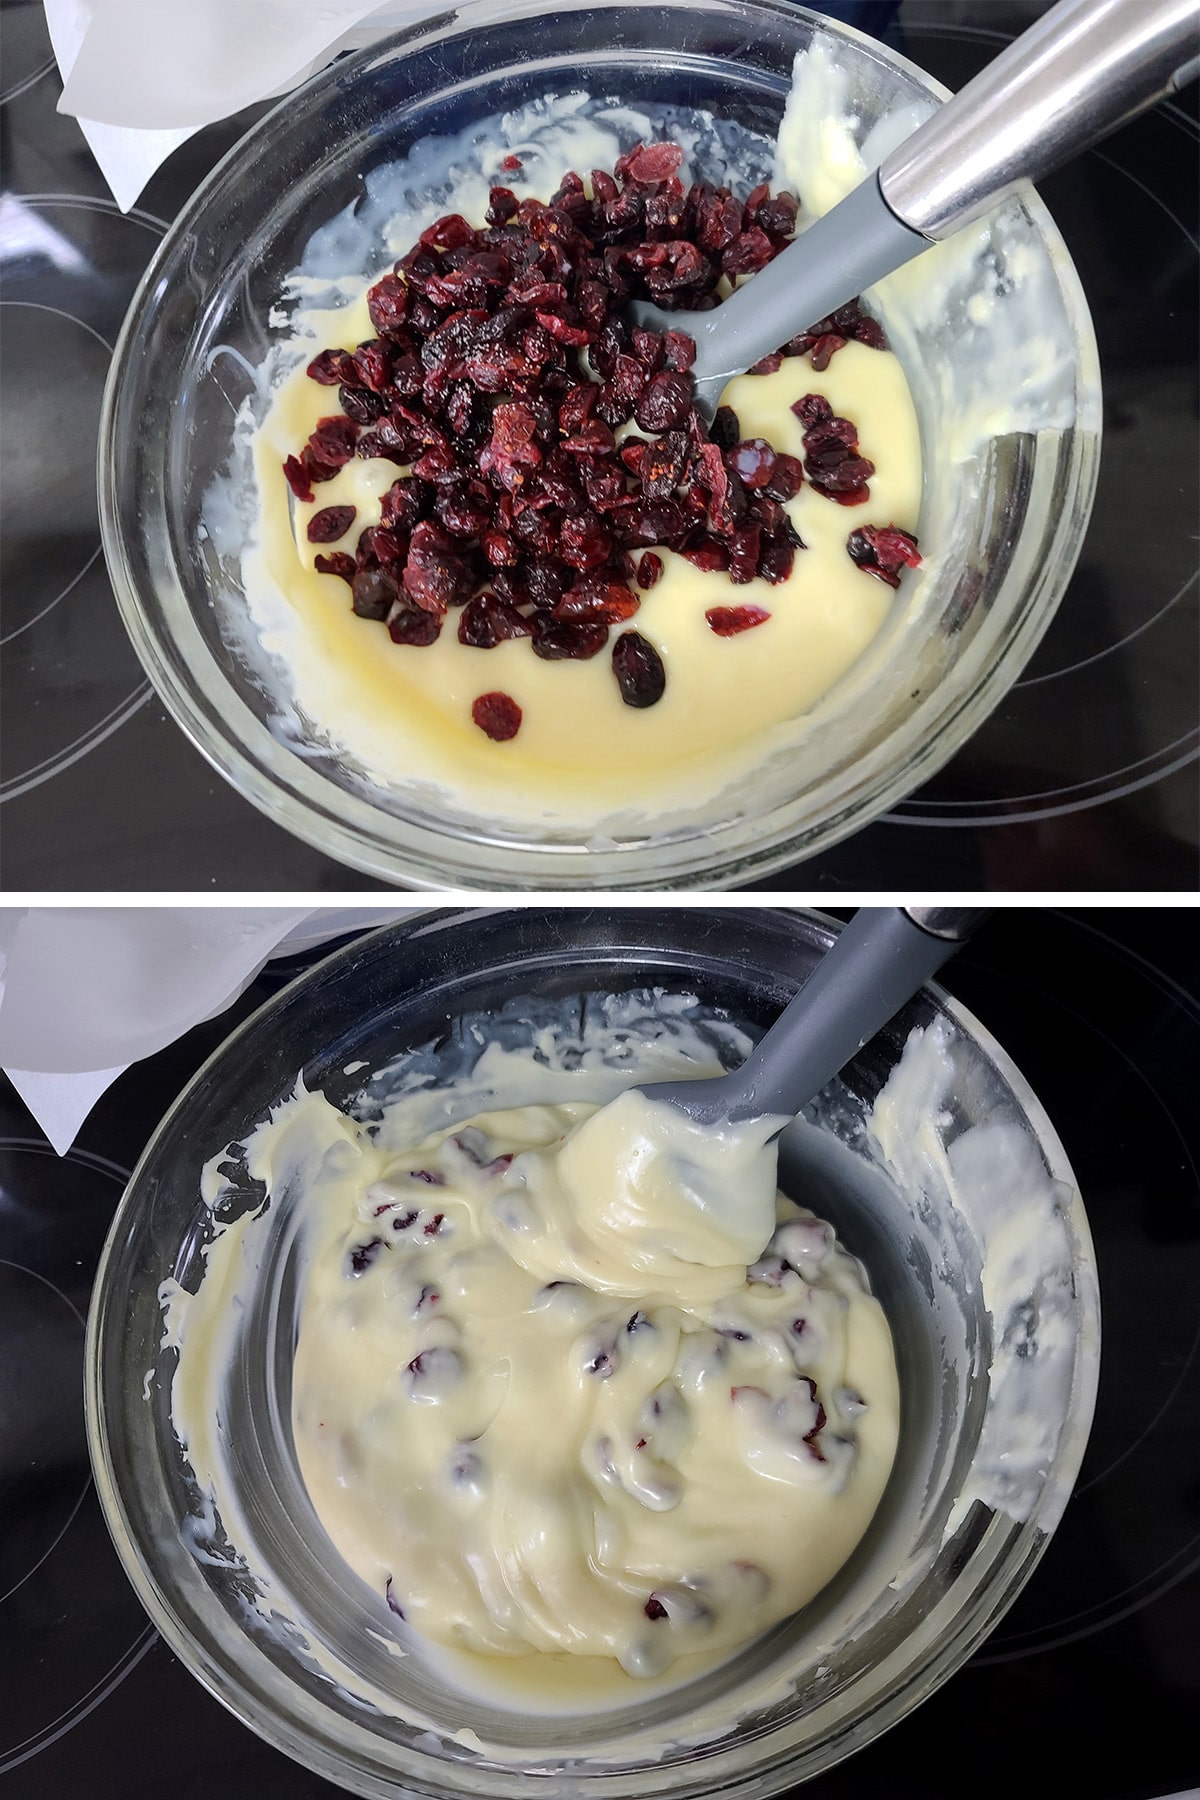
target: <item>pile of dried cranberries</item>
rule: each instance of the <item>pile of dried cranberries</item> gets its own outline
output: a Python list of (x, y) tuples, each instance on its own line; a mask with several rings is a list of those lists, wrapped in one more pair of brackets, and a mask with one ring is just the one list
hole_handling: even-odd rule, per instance
[[(693, 339), (681, 332), (651, 333), (630, 325), (622, 311), (631, 297), (648, 297), (667, 310), (707, 310), (719, 303), (718, 282), (760, 270), (793, 235), (798, 203), (759, 185), (743, 204), (724, 188), (680, 182), (681, 147), (662, 143), (632, 149), (608, 172), (592, 171), (590, 197), (579, 174), (568, 173), (548, 204), (493, 186), (484, 230), (453, 214), (436, 221), (367, 295), (376, 336), (353, 350), (325, 349), (307, 367), (312, 380), (337, 389), (341, 411), (324, 418), (283, 470), (294, 494), (305, 503), (353, 457), (387, 459), (408, 470), (384, 495), (380, 525), (362, 531), (355, 550), (318, 555), (315, 567), (349, 582), (357, 615), (385, 623), (395, 642), (419, 647), (435, 641), (455, 606), (461, 643), (484, 649), (521, 637), (544, 659), (591, 659), (608, 645), (611, 627), (631, 619), (664, 566), (650, 546), (669, 547), (702, 569), (726, 572), (732, 583), (786, 581), (801, 543), (784, 509), (804, 480), (804, 465), (761, 439), (743, 439), (733, 410), (721, 407), (710, 430), (692, 404)], [(797, 404), (813, 489), (844, 505), (865, 501), (872, 464), (857, 454), (857, 430), (811, 394)], [(819, 371), (849, 338), (882, 349), (882, 328), (853, 301), (757, 366), (771, 373), (785, 356), (809, 355)], [(665, 691), (666, 673), (659, 651), (639, 632), (627, 629), (612, 644), (613, 673), (627, 705), (650, 707)], [(522, 714), (510, 696), (489, 692), (473, 704), (474, 723), (497, 741), (515, 736)], [(309, 519), (309, 541), (334, 544), (354, 525), (355, 508), (331, 505)], [(705, 614), (713, 632), (728, 637), (770, 617), (761, 606), (726, 606)], [(850, 552), (861, 568), (894, 583), (897, 553), (892, 541), (861, 555), (851, 534)]]

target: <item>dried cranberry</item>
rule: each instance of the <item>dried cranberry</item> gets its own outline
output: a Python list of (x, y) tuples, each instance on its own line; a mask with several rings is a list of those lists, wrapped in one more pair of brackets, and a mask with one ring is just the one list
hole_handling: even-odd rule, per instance
[(662, 432), (679, 425), (685, 420), (692, 402), (692, 382), (688, 374), (676, 372), (662, 372), (651, 377), (636, 406), (634, 415), (639, 425), (645, 430)]
[(717, 408), (709, 434), (712, 442), (724, 451), (731, 450), (741, 438), (740, 425), (736, 412), (728, 405), (722, 405)]
[(743, 232), (722, 252), (721, 265), (723, 272), (732, 279), (740, 275), (757, 272), (773, 259), (775, 250), (765, 233), (759, 226), (753, 226)]
[(754, 490), (768, 486), (776, 461), (776, 452), (766, 440), (759, 438), (741, 440), (726, 456), (727, 465), (736, 472), (745, 487)]
[(807, 430), (818, 424), (829, 420), (833, 417), (831, 403), (822, 395), (808, 394), (792, 404), (791, 410)]
[(417, 606), (434, 613), (444, 613), (448, 606), (468, 600), (474, 584), (467, 562), (448, 549), (448, 539), (435, 527), (426, 521), (417, 525), (413, 533), (403, 575), (404, 589)]
[(409, 291), (407, 283), (394, 274), (388, 274), (367, 291), (368, 309), (372, 324), (380, 336), (392, 335), (402, 326), (408, 309)]
[(740, 527), (735, 531), (730, 542), (730, 579), (733, 584), (743, 585), (752, 580), (757, 572), (760, 552), (761, 529), (752, 523)]
[(651, 1594), (646, 1601), (643, 1608), (645, 1616), (652, 1621), (657, 1621), (668, 1617), (667, 1609), (655, 1595)]
[(352, 584), (356, 573), (356, 563), (354, 558), (345, 552), (336, 552), (330, 555), (319, 554), (315, 559), (314, 566), (317, 572), (338, 576)]
[(620, 623), (632, 616), (640, 607), (640, 600), (623, 581), (612, 578), (603, 573), (592, 573), (584, 576), (570, 588), (553, 609), (553, 619), (608, 625)]
[(459, 641), (466, 646), (487, 649), (493, 648), (500, 642), (532, 635), (533, 627), (516, 608), (490, 594), (478, 595), (466, 603), (460, 616), (458, 630)]
[(336, 386), (354, 378), (354, 363), (350, 353), (340, 349), (326, 349), (308, 364), (306, 372), (309, 378), (324, 386)]
[(611, 538), (596, 514), (585, 512), (577, 516), (565, 518), (561, 527), (560, 544), (562, 558), (575, 569), (585, 570), (599, 567), (607, 560), (611, 549)]
[(619, 636), (613, 646), (612, 663), (622, 700), (627, 705), (637, 709), (645, 709), (657, 703), (665, 691), (666, 673), (662, 658), (656, 648), (637, 631), (627, 631)]
[(661, 557), (653, 552), (647, 551), (640, 558), (637, 567), (637, 585), (644, 590), (648, 590), (654, 586), (662, 576), (664, 564)]
[(781, 368), (783, 359), (782, 354), (777, 352), (765, 356), (747, 370), (749, 375), (763, 376), (775, 373)]
[(608, 641), (608, 627), (604, 625), (558, 620), (539, 614), (533, 642), (534, 653), (546, 660), (588, 660), (600, 652)]
[(344, 536), (355, 519), (356, 509), (351, 505), (325, 507), (312, 515), (307, 526), (307, 538), (310, 543), (331, 543)]
[(379, 621), (386, 620), (398, 596), (396, 581), (381, 568), (360, 568), (352, 578), (353, 610), (359, 617)]
[(428, 509), (429, 489), (413, 476), (397, 479), (385, 493), (382, 500), (381, 521), (382, 525), (411, 531)]
[(442, 617), (418, 608), (396, 606), (388, 617), (387, 624), (389, 634), (393, 642), (414, 647), (427, 647), (437, 640), (442, 628)]
[(383, 1246), (383, 1239), (375, 1238), (352, 1248), (349, 1257), (349, 1266), (351, 1274), (356, 1277), (361, 1276), (374, 1262)]
[(664, 367), (670, 372), (680, 372), (690, 370), (694, 364), (697, 352), (694, 338), (687, 334), (676, 330), (669, 330), (664, 335), (663, 340), (665, 352)]
[(684, 480), (689, 456), (688, 436), (682, 431), (669, 431), (649, 446), (639, 465), (638, 473), (644, 491), (651, 499), (667, 499)]
[(311, 502), (314, 498), (310, 477), (304, 464), (294, 455), (289, 455), (282, 465), (286, 480), (296, 498), (303, 502)]
[(475, 725), (495, 742), (508, 741), (516, 736), (522, 721), (522, 708), (508, 695), (501, 692), (491, 692), (478, 697), (472, 704), (472, 717)]
[(315, 456), (328, 467), (335, 469), (350, 461), (355, 453), (358, 435), (353, 422), (341, 415), (333, 415), (321, 419), (309, 438), (308, 443)]
[(760, 551), (758, 574), (772, 584), (784, 583), (793, 571), (795, 546), (784, 539), (773, 539), (762, 547)]
[(811, 361), (814, 371), (823, 372), (827, 369), (833, 355), (845, 345), (846, 339), (834, 333), (827, 333), (818, 339), (811, 352)]
[(346, 377), (347, 384), (361, 385), (380, 393), (388, 384), (390, 363), (386, 348), (380, 340), (370, 340), (358, 346), (353, 355), (354, 375)]
[(900, 571), (905, 567), (917, 567), (922, 561), (916, 537), (896, 526), (880, 527), (867, 526), (851, 532), (847, 541), (847, 550), (855, 564), (893, 588), (899, 587)]
[(574, 572), (557, 558), (533, 558), (523, 565), (521, 573), (524, 589), (533, 606), (540, 609), (552, 607), (571, 585), (574, 579)]
[(387, 410), (386, 397), (363, 387), (342, 385), (339, 389), (339, 402), (344, 413), (357, 424), (371, 427)]
[(781, 503), (791, 500), (803, 485), (803, 468), (799, 459), (785, 453), (778, 453), (769, 478), (763, 486), (762, 491), (768, 498)]
[(648, 183), (662, 181), (676, 172), (683, 160), (683, 150), (679, 145), (668, 143), (659, 143), (648, 147), (640, 144), (620, 159), (615, 168), (619, 177), (623, 172), (636, 182)]
[(485, 214), (486, 220), (491, 226), (504, 226), (517, 212), (518, 202), (511, 189), (503, 186), (493, 186), (490, 191), (489, 204)]
[(761, 624), (771, 617), (770, 611), (749, 604), (730, 607), (719, 606), (708, 609), (705, 614), (706, 621), (713, 632), (718, 636), (725, 637), (736, 635)]
[(720, 540), (704, 532), (697, 541), (685, 544), (681, 553), (694, 566), (706, 572), (726, 572), (729, 565), (729, 554), (727, 546)]

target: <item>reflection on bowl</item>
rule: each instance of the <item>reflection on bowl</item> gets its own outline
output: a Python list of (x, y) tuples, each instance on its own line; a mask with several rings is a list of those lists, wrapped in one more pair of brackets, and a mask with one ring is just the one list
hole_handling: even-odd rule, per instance
[[(207, 756), (249, 798), (288, 828), (351, 865), (412, 886), (636, 888), (737, 883), (785, 865), (853, 831), (932, 773), (962, 743), (1022, 670), (1064, 592), (1087, 523), (1099, 457), (1099, 388), (1094, 336), (1078, 282), (1056, 229), (1033, 192), (1009, 202), (990, 224), (939, 250), (936, 281), (923, 261), (885, 282), (876, 300), (913, 386), (922, 423), (925, 487), (920, 533), (930, 561), (920, 580), (907, 582), (888, 624), (853, 669), (772, 752), (759, 773), (706, 803), (653, 822), (630, 815), (577, 831), (458, 815), (402, 782), (385, 783), (331, 750), (294, 708), (285, 671), (249, 624), (240, 555), (253, 526), (243, 505), (214, 510), (211, 496), (246, 464), (235, 440), (265, 409), (265, 387), (288, 331), (277, 308), (292, 274), (316, 270), (334, 242), (368, 275), (392, 260), (379, 238), (360, 229), (378, 184), (410, 191), (431, 216), (451, 205), (464, 176), (479, 168), (481, 126), (552, 95), (617, 96), (630, 111), (615, 128), (627, 147), (642, 131), (696, 125), (712, 159), (728, 158), (739, 185), (768, 171), (799, 50), (811, 51), (805, 116), (827, 103), (850, 169), (874, 160), (944, 91), (901, 57), (800, 8), (764, 0), (564, 4), (546, 15), (528, 0), (497, 10), (482, 0), (332, 66), (256, 125), (199, 190), (168, 234), (131, 309), (112, 369), (102, 430), (101, 493), (104, 545), (127, 629), (165, 703)], [(837, 196), (828, 168), (803, 181), (804, 198), (819, 211)]]
[[(196, 1287), (212, 1219), (198, 1191), (203, 1161), (245, 1133), (291, 1090), (298, 1070), (337, 1105), (373, 1104), (369, 1071), (404, 1067), (453, 1081), (479, 1056), (479, 1040), (446, 1021), (504, 1014), (510, 1031), (579, 1031), (583, 994), (642, 993), (651, 1014), (665, 995), (693, 995), (710, 1014), (760, 1033), (833, 939), (823, 922), (782, 913), (602, 910), (436, 915), (395, 925), (346, 947), (292, 985), (231, 1036), (166, 1117), (131, 1181), (103, 1254), (89, 1326), (87, 1416), (97, 1486), (124, 1565), (156, 1624), (195, 1674), (256, 1731), (312, 1768), (364, 1794), (517, 1796), (538, 1776), (561, 1795), (770, 1795), (841, 1758), (903, 1716), (966, 1658), (1015, 1597), (1050, 1539), (1078, 1470), (1093, 1409), (1098, 1362), (1098, 1299), (1088, 1227), (1061, 1146), (1024, 1080), (982, 1028), (956, 1004), (928, 989), (784, 1137), (782, 1185), (829, 1219), (870, 1271), (895, 1339), (902, 1394), (901, 1450), (878, 1513), (850, 1562), (811, 1605), (715, 1671), (632, 1709), (584, 1716), (529, 1717), (447, 1691), (420, 1658), (394, 1656), (383, 1603), (346, 1571), (311, 1518), (288, 1426), (295, 1267), (283, 1202), (255, 1303), (238, 1323), (225, 1420), (232, 1448), (228, 1518), (197, 1490), (170, 1424), (174, 1349), (162, 1344), (161, 1283)], [(263, 1618), (238, 1550), (271, 1576), (271, 1618)]]

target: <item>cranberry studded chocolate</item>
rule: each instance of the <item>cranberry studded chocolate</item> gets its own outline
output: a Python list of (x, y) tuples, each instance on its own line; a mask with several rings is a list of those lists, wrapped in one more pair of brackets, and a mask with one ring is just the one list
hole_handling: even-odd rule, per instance
[[(679, 330), (655, 334), (629, 324), (626, 302), (645, 296), (667, 310), (708, 310), (719, 303), (718, 284), (763, 269), (795, 233), (797, 202), (760, 184), (741, 202), (726, 188), (681, 183), (678, 144), (636, 145), (608, 171), (592, 170), (590, 196), (579, 173), (568, 172), (547, 204), (494, 185), (482, 230), (455, 213), (439, 219), (368, 293), (374, 337), (353, 349), (327, 348), (307, 365), (311, 380), (337, 391), (341, 412), (324, 417), (283, 471), (295, 496), (306, 503), (353, 458), (383, 458), (407, 469), (384, 494), (380, 525), (361, 532), (355, 551), (318, 556), (315, 567), (350, 583), (355, 613), (386, 625), (394, 642), (415, 648), (435, 642), (449, 608), (460, 608), (459, 642), (482, 651), (524, 636), (544, 660), (580, 660), (599, 654), (661, 576), (664, 546), (736, 583), (786, 581), (801, 543), (783, 509), (804, 480), (801, 463), (759, 439), (742, 439), (731, 409), (721, 408), (710, 432), (693, 405), (694, 341)], [(668, 675), (661, 655), (642, 633), (627, 630), (613, 642), (612, 669), (624, 703), (642, 709), (661, 699)], [(878, 325), (852, 302), (756, 366), (768, 373), (787, 355), (810, 354), (817, 369), (848, 339), (883, 347)], [(808, 449), (812, 485), (847, 505), (864, 498), (871, 465), (827, 429)], [(507, 694), (488, 691), (471, 708), (476, 726), (496, 742), (516, 735), (522, 711)], [(333, 543), (354, 523), (351, 507), (328, 507), (315, 514), (307, 530), (312, 542)], [(740, 623), (712, 626), (723, 634), (762, 622), (761, 608), (712, 609)], [(520, 158), (507, 156), (501, 171), (518, 173)]]

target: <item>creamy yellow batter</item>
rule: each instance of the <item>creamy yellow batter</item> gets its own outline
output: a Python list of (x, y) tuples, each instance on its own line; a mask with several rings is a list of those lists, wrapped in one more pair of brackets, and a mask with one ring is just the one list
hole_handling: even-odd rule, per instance
[[(752, 767), (756, 742), (809, 709), (844, 675), (880, 629), (892, 598), (888, 589), (854, 566), (844, 548), (849, 530), (868, 523), (916, 529), (922, 488), (917, 418), (901, 366), (893, 355), (851, 342), (817, 375), (806, 358), (787, 358), (775, 375), (739, 377), (725, 391), (746, 436), (763, 436), (779, 451), (802, 455), (802, 429), (790, 405), (808, 392), (819, 393), (859, 427), (861, 453), (876, 464), (867, 505), (845, 508), (805, 487), (786, 508), (805, 543), (788, 581), (773, 587), (759, 578), (740, 587), (663, 549), (664, 573), (629, 624), (656, 645), (667, 668), (667, 691), (657, 704), (640, 711), (622, 702), (607, 650), (588, 662), (545, 662), (521, 639), (485, 651), (459, 644), (454, 609), (437, 643), (424, 648), (392, 644), (384, 625), (355, 617), (344, 580), (314, 572), (318, 553), (353, 548), (362, 529), (379, 522), (381, 497), (401, 471), (386, 459), (354, 460), (316, 490), (312, 504), (294, 502), (281, 471), (282, 460), (303, 445), (319, 418), (336, 409), (336, 391), (310, 381), (301, 367), (282, 384), (254, 442), (261, 536), (247, 563), (247, 587), (285, 596), (294, 629), (271, 634), (271, 647), (288, 662), (295, 701), (312, 726), (386, 784), (434, 783), (460, 806), (499, 817), (581, 820), (708, 799), (727, 784), (739, 760)], [(496, 689), (513, 696), (524, 713), (517, 737), (495, 744), (471, 721), (472, 701)], [(373, 335), (364, 298), (322, 318), (320, 343), (350, 348)], [(354, 524), (340, 545), (309, 545), (305, 527), (315, 510), (345, 503), (357, 508)], [(771, 619), (735, 637), (719, 638), (704, 620), (708, 607), (741, 604), (764, 607)]]
[(893, 1462), (898, 1426), (897, 1380), (888, 1326), (858, 1264), (835, 1243), (832, 1229), (776, 1193), (772, 1120), (724, 1133), (702, 1129), (634, 1090), (599, 1110), (585, 1102), (511, 1107), (438, 1132), (402, 1154), (380, 1151), (343, 1119), (357, 1152), (326, 1157), (312, 1193), (293, 1387), (293, 1432), (302, 1473), (317, 1514), (341, 1556), (422, 1638), (470, 1657), (521, 1659), (525, 1695), (561, 1691), (572, 1664), (588, 1681), (656, 1677), (679, 1659), (713, 1661), (812, 1599), (845, 1561), (871, 1520)]

